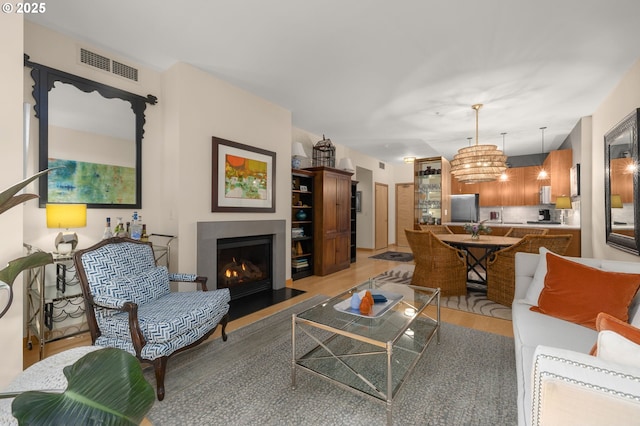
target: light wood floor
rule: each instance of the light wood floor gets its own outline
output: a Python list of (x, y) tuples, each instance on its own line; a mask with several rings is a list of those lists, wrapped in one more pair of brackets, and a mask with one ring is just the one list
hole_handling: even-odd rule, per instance
[[(388, 250), (404, 251), (408, 253), (408, 248), (399, 248), (391, 246), (387, 249), (377, 251), (367, 250), (358, 250), (356, 263), (351, 264), (350, 268), (324, 277), (312, 276), (293, 282), (290, 287), (305, 291), (306, 293), (286, 301), (230, 322), (227, 327), (227, 333), (245, 326), (316, 295), (334, 296), (367, 279), (393, 268), (401, 262), (372, 259), (368, 257)], [(484, 316), (445, 308), (441, 308), (441, 321), (506, 336), (513, 337), (511, 321)], [(80, 335), (45, 344), (45, 357), (49, 356), (73, 347), (92, 344), (88, 332)], [(38, 344), (34, 342), (32, 350), (27, 350), (25, 341), (24, 356), (24, 369), (38, 361)], [(210, 339), (220, 338), (220, 330), (218, 329)]]

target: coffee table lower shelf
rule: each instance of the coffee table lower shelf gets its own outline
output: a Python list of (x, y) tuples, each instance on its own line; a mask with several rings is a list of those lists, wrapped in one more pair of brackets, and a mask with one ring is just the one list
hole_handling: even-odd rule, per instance
[[(434, 337), (439, 341), (439, 292), (433, 300), (436, 304), (436, 319), (421, 313), (426, 306), (414, 315), (413, 319), (406, 324), (402, 309), (388, 312), (381, 321), (370, 320), (370, 324), (360, 318), (343, 328), (337, 328), (293, 315), (292, 320), (292, 388), (296, 388), (296, 371), (304, 371), (323, 378), (343, 388), (386, 404), (387, 424), (392, 424), (392, 416), (393, 402), (406, 379)], [(397, 337), (392, 341), (382, 342), (367, 336), (366, 327), (393, 327), (395, 323), (399, 327)], [(305, 350), (296, 347), (298, 339), (302, 339), (305, 335), (314, 342), (305, 341), (305, 347), (316, 345), (299, 357), (296, 352)], [(353, 327), (357, 322), (358, 333), (353, 333)], [(344, 321), (350, 321), (347, 315)], [(370, 336), (376, 336), (373, 331)]]

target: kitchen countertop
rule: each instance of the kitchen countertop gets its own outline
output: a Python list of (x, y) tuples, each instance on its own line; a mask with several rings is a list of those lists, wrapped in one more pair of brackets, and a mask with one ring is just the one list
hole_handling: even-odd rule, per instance
[[(526, 223), (526, 221), (520, 222), (511, 222), (507, 221), (503, 223), (499, 221), (488, 221), (483, 222), (491, 227), (505, 227), (509, 228), (513, 227), (534, 228), (562, 229), (581, 230), (580, 226), (570, 225), (552, 224), (548, 224), (543, 223), (537, 224)], [(444, 225), (459, 226), (463, 226), (465, 222), (449, 222)]]

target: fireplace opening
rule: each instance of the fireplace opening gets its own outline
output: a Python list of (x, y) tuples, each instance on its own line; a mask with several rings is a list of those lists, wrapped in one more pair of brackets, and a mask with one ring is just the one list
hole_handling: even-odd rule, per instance
[(272, 250), (273, 242), (272, 235), (262, 235), (258, 236), (251, 236), (217, 239), (217, 288), (229, 288), (232, 300), (267, 290), (272, 290)]

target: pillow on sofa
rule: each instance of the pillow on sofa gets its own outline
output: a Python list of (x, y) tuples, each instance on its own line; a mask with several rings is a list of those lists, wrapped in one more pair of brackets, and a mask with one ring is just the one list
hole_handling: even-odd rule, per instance
[(591, 328), (596, 330), (596, 317), (601, 312), (606, 312), (624, 321), (628, 321), (628, 308), (640, 285), (640, 274), (629, 274), (605, 271), (567, 260), (559, 256), (546, 253), (547, 272), (544, 282), (544, 286), (538, 301), (538, 306), (531, 306), (532, 311), (542, 313)]
[(597, 347), (597, 357), (605, 361), (625, 365), (636, 367), (640, 367), (640, 345), (612, 331), (603, 331), (598, 334)]
[[(547, 253), (571, 261), (569, 258), (558, 255), (550, 251), (546, 247), (541, 247), (539, 250), (540, 256), (538, 264), (532, 280), (529, 286), (524, 300), (529, 304), (534, 306), (538, 305), (538, 299), (544, 287), (544, 282), (547, 271), (547, 264), (546, 257)], [(600, 259), (582, 258), (581, 257), (580, 262), (589, 266), (596, 267), (600, 267), (602, 262)]]

